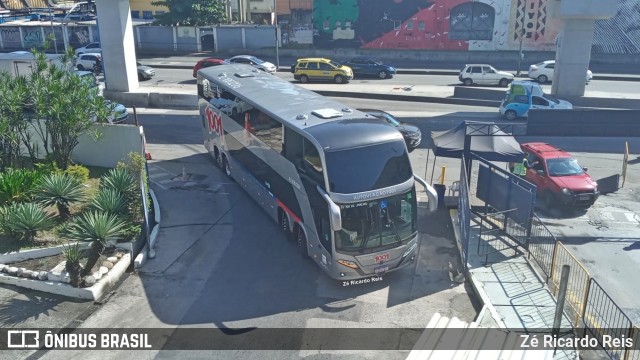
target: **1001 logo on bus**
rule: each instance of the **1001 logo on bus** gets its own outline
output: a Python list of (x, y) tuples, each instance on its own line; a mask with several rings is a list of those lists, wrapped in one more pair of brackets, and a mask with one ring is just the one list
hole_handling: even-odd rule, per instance
[(208, 106), (205, 110), (205, 115), (207, 123), (209, 129), (209, 133), (215, 132), (221, 139), (224, 143), (224, 137), (222, 123), (222, 119), (221, 115), (216, 113)]

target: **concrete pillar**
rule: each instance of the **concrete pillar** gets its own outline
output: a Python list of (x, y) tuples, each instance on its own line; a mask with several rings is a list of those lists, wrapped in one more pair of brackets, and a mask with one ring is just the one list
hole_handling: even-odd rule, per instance
[[(17, 28), (19, 29), (20, 42), (21, 48), (23, 49), (25, 48), (24, 41), (24, 37), (22, 29), (22, 26), (21, 26)], [(29, 48), (28, 50), (30, 50)]]
[(606, 19), (615, 15), (618, 7), (617, 0), (561, 0), (558, 16), (560, 20), (560, 31), (557, 41), (556, 60), (551, 93), (559, 97), (583, 96), (585, 91), (586, 75), (589, 66), (594, 29), (595, 19)]
[(105, 71), (105, 77), (109, 76), (106, 90), (128, 92), (135, 90), (139, 86), (138, 82), (134, 40), (130, 10), (129, 0), (96, 0), (96, 8), (98, 16), (98, 27), (100, 35), (103, 63)]

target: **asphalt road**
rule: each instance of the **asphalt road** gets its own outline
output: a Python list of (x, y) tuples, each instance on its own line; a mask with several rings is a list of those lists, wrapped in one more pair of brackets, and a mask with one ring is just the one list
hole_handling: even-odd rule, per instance
[[(410, 75), (398, 74), (393, 79), (381, 80), (373, 78), (357, 79), (351, 81), (355, 84), (369, 84), (373, 86), (380, 84), (396, 84), (405, 86), (416, 85), (435, 85), (449, 88), (461, 85), (456, 76), (444, 75)], [(171, 86), (186, 87), (195, 86), (195, 80), (192, 75), (192, 70), (180, 69), (165, 69), (157, 68), (155, 77), (150, 80), (141, 81), (141, 86)], [(640, 90), (640, 82), (630, 82), (599, 80), (593, 80), (587, 85), (586, 90), (593, 91), (622, 93), (637, 94)], [(277, 76), (289, 80), (293, 80), (292, 74), (285, 72), (278, 72)], [(551, 88), (551, 83), (541, 85), (546, 92), (550, 94)]]

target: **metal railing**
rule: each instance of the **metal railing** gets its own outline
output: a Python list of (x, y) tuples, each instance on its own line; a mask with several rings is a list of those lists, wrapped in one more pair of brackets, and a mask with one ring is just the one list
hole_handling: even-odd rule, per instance
[(551, 272), (555, 247), (557, 242), (556, 238), (546, 226), (535, 213), (532, 219), (531, 230), (528, 247), (529, 254), (529, 258), (533, 258), (544, 273), (548, 282)]
[(631, 330), (631, 334), (630, 338), (631, 338), (634, 346), (633, 349), (627, 350), (625, 360), (640, 360), (640, 329), (638, 326), (634, 326)]
[(624, 347), (606, 346), (602, 341), (604, 335), (609, 336), (613, 339), (622, 339), (633, 335), (633, 329), (631, 320), (626, 316), (622, 310), (605, 291), (595, 279), (591, 278), (589, 282), (587, 299), (583, 315), (583, 322), (585, 326), (585, 335), (588, 332), (592, 335), (597, 338), (604, 351), (608, 354), (611, 359), (628, 359), (632, 350)]
[(464, 156), (461, 162), (460, 180), (458, 186), (459, 195), (458, 198), (458, 221), (460, 225), (461, 245), (460, 243), (461, 258), (465, 271), (468, 269), (468, 263), (467, 258), (470, 233), (471, 209), (469, 194), (468, 178), (466, 171)]
[(554, 295), (558, 296), (562, 267), (566, 265), (570, 266), (569, 281), (567, 287), (565, 302), (569, 305), (569, 309), (565, 309), (570, 319), (572, 319), (574, 324), (579, 324), (588, 296), (590, 275), (586, 269), (569, 251), (561, 242), (557, 242), (555, 246), (554, 251), (551, 268), (551, 272), (548, 283)]

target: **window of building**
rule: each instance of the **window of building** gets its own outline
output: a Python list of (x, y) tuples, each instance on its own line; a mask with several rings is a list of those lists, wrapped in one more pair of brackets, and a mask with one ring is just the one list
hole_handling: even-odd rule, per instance
[(143, 11), (143, 19), (153, 19), (153, 12), (151, 11)]
[(414, 25), (413, 20), (408, 20), (410, 21), (407, 21), (406, 29), (409, 30), (413, 30)]
[(449, 25), (450, 29), (449, 36), (449, 40), (492, 40), (495, 18), (495, 9), (491, 6), (487, 4), (479, 2), (466, 2), (452, 8), (449, 18)]
[(157, 11), (155, 12), (156, 16), (161, 15), (162, 15), (166, 12), (164, 11)]
[(424, 21), (420, 21), (419, 24), (419, 31), (425, 31), (426, 26)]
[(132, 18), (139, 19), (140, 17), (140, 11), (134, 11), (132, 10), (131, 12), (131, 16)]

